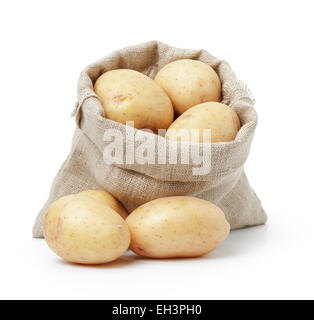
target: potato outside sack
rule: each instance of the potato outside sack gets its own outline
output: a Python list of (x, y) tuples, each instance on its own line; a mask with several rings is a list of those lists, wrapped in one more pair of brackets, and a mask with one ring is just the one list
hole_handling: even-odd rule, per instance
[(113, 210), (102, 202), (87, 195), (71, 195), (59, 199), (52, 204), (46, 215), (44, 223), (44, 232), (45, 238), (49, 246), (57, 255), (70, 262), (82, 264), (101, 264), (113, 261), (119, 258), (128, 249), (130, 242), (130, 234), (126, 222)]
[(230, 231), (230, 226), (226, 220), (223, 212), (215, 205), (207, 201), (192, 197), (177, 196), (179, 197), (168, 197), (154, 200), (139, 207), (130, 214), (126, 221), (129, 227), (131, 234), (131, 244), (130, 248), (139, 255), (152, 258), (172, 258), (195, 257), (204, 255), (214, 250), (221, 242), (225, 240)]

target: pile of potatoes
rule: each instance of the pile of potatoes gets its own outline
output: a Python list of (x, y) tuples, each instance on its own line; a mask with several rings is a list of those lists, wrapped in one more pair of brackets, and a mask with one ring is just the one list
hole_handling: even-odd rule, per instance
[[(101, 264), (113, 261), (120, 257), (129, 249), (139, 255), (150, 258), (177, 258), (202, 256), (214, 250), (229, 235), (230, 227), (223, 212), (212, 203), (198, 198), (183, 196), (168, 197), (154, 200), (139, 207), (129, 214), (120, 202), (105, 190), (90, 190), (61, 198), (53, 203), (46, 213), (44, 224), (44, 236), (50, 248), (59, 256), (70, 262), (84, 264)], [(133, 120), (136, 129), (149, 129), (157, 133), (159, 129), (166, 129), (166, 139), (174, 141), (207, 142), (226, 142), (234, 140), (240, 127), (240, 121), (235, 111), (227, 105), (221, 103), (221, 81), (212, 67), (197, 60), (184, 59), (169, 63), (158, 72), (154, 80), (137, 71), (126, 69), (119, 69), (106, 72), (95, 81), (94, 90), (102, 104), (106, 118), (125, 124)], [(211, 135), (203, 134), (204, 130), (211, 130)], [(182, 130), (189, 133), (182, 136)], [(195, 129), (199, 134), (195, 136)]]
[[(227, 105), (221, 103), (221, 83), (219, 77), (211, 66), (199, 61), (188, 59), (183, 59), (172, 62), (164, 66), (157, 74), (154, 80), (139, 72), (127, 69), (119, 69), (106, 72), (99, 77), (94, 86), (94, 90), (102, 104), (106, 118), (125, 124), (133, 121), (136, 129), (149, 129), (156, 132), (160, 129), (166, 129), (166, 139), (177, 141), (206, 142), (226, 142), (234, 140), (240, 127), (240, 121), (235, 111)], [(202, 134), (204, 129), (211, 130), (211, 136), (208, 137)], [(188, 134), (182, 135), (182, 129), (186, 130)], [(191, 133), (198, 129), (198, 136)]]
[(172, 258), (199, 257), (212, 251), (229, 235), (230, 227), (222, 211), (215, 205), (207, 201), (192, 197), (181, 196), (160, 198), (147, 203), (137, 208), (129, 216), (120, 202), (109, 193), (102, 190), (90, 190), (81, 193), (67, 196), (59, 199), (49, 208), (44, 221), (44, 235), (49, 246), (57, 255), (70, 262), (82, 264), (101, 264), (113, 261), (122, 256), (129, 248), (138, 255), (150, 258)]

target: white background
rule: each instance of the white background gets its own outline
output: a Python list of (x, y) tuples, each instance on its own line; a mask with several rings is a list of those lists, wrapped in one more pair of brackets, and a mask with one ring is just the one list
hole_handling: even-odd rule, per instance
[[(313, 260), (314, 229), (313, 192), (314, 84), (313, 1), (173, 1), (116, 1), (12, 1), (0, 3), (0, 91), (1, 169), (0, 182), (1, 191), (0, 248), (0, 298), (5, 299), (145, 299), (304, 299), (314, 298)], [(249, 179), (261, 199), (270, 219), (266, 226), (232, 232), (226, 242), (210, 255), (199, 259), (154, 261), (144, 259), (128, 254), (115, 263), (96, 267), (73, 266), (62, 261), (50, 251), (43, 240), (34, 240), (31, 236), (32, 225), (37, 213), (47, 198), (52, 180), (69, 151), (75, 125), (70, 116), (76, 97), (76, 85), (79, 74), (86, 65), (117, 49), (156, 38), (174, 46), (194, 49), (203, 48), (222, 59), (228, 60), (239, 77), (247, 83), (255, 95), (260, 122), (246, 167)]]

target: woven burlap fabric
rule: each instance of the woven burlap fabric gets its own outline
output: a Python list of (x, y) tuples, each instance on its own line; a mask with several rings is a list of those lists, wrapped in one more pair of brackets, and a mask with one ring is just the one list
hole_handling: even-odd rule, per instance
[[(83, 70), (78, 83), (78, 102), (74, 113), (77, 123), (77, 128), (74, 135), (71, 152), (59, 171), (53, 183), (49, 198), (37, 217), (33, 230), (33, 237), (43, 237), (43, 221), (47, 210), (51, 203), (63, 196), (89, 189), (104, 189), (110, 192), (123, 203), (126, 209), (130, 212), (140, 205), (154, 199), (167, 196), (180, 195), (191, 195), (211, 201), (220, 207), (225, 213), (227, 218), (233, 229), (262, 224), (266, 222), (266, 215), (257, 196), (250, 186), (244, 172), (243, 166), (248, 156), (257, 123), (257, 114), (253, 107), (254, 102), (245, 86), (238, 80), (227, 62), (219, 60), (204, 50), (188, 50), (175, 48), (159, 42), (153, 41), (130, 47), (114, 52)], [(165, 164), (158, 164), (156, 160), (158, 155), (157, 151), (147, 164), (119, 164), (107, 165), (103, 159), (103, 151), (109, 142), (104, 141), (104, 132), (109, 129), (117, 129), (122, 132), (127, 143), (134, 133), (127, 127), (106, 118), (101, 104), (93, 90), (93, 85), (98, 77), (106, 71), (121, 68), (127, 68), (139, 71), (153, 78), (159, 69), (169, 62), (185, 58), (195, 59), (211, 65), (216, 71), (221, 79), (223, 91), (223, 102), (232, 107), (237, 113), (241, 121), (241, 128), (234, 142), (217, 143), (211, 144), (211, 170), (207, 175), (193, 175), (193, 164), (170, 164), (168, 157)], [(174, 142), (170, 142), (159, 136), (135, 129), (135, 133), (144, 139), (152, 139), (153, 143), (161, 145), (169, 152), (173, 152)]]

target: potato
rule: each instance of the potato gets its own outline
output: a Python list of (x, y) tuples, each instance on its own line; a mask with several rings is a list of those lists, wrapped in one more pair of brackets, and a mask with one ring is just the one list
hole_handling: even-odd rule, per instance
[(136, 253), (142, 256), (153, 258), (197, 257), (208, 253), (215, 249), (229, 235), (230, 227), (226, 220), (223, 212), (213, 204), (204, 200), (192, 197), (176, 196), (178, 197), (168, 197), (154, 200), (139, 207), (130, 214), (126, 221), (129, 227), (131, 234), (131, 244), (130, 248)]
[(57, 255), (70, 262), (82, 264), (100, 264), (112, 261), (117, 259), (128, 249), (130, 242), (130, 234), (127, 224), (115, 211), (106, 205), (90, 196), (86, 195), (71, 195), (62, 198), (53, 203), (47, 212), (44, 223), (44, 236), (49, 246)]
[(104, 190), (87, 190), (80, 193), (78, 194), (88, 195), (102, 202), (118, 213), (125, 220), (128, 216), (128, 214), (126, 210), (120, 202), (108, 192)]
[(219, 102), (221, 99), (221, 83), (219, 78), (215, 71), (209, 65), (199, 61), (188, 59), (183, 59), (172, 62), (163, 67), (157, 74), (154, 80), (163, 88), (170, 98), (173, 104), (176, 113), (180, 115), (190, 108), (204, 102)]
[[(235, 111), (225, 104), (214, 102), (209, 102), (192, 107), (175, 120), (173, 123), (168, 129), (166, 133), (166, 139), (176, 141), (205, 142), (226, 142), (234, 140), (240, 127), (240, 121)], [(206, 134), (206, 129), (210, 129), (211, 136)]]
[(134, 121), (135, 128), (156, 130), (161, 129), (167, 129), (173, 121), (174, 115), (172, 104), (168, 96), (156, 82), (142, 73), (133, 70), (125, 69), (117, 69), (105, 73), (98, 78), (95, 84), (94, 89), (100, 100), (104, 109), (107, 118), (125, 125), (127, 121)]

